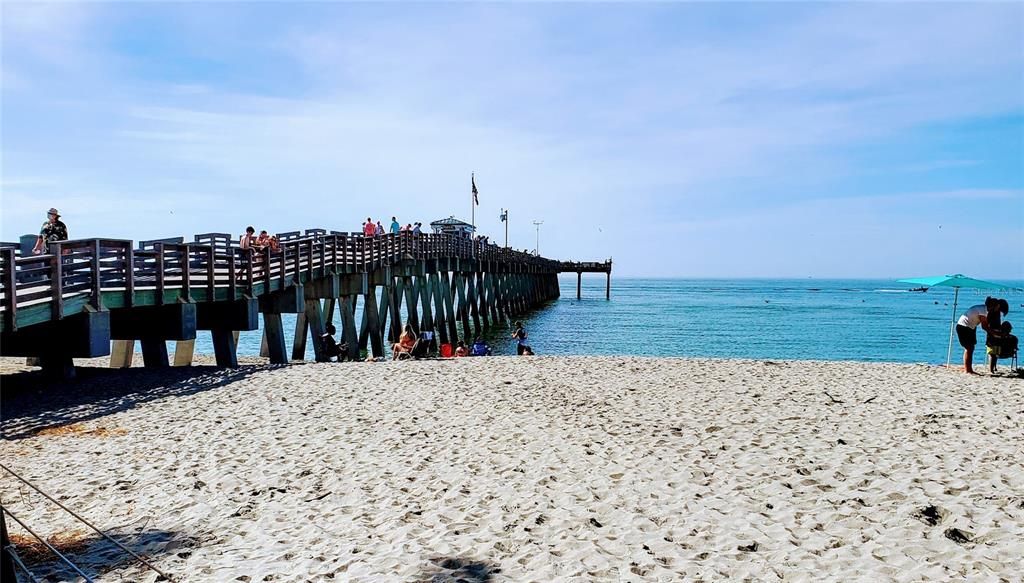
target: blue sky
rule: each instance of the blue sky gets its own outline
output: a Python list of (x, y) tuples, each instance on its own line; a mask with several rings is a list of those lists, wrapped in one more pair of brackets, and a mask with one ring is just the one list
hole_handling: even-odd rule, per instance
[(50, 205), (60, 207), (73, 237), (153, 238), (216, 231), (240, 232), (248, 223), (274, 232), (313, 227), (355, 231), (366, 216), (425, 222), (453, 214), (469, 218), (469, 172), (476, 171), (480, 195), (477, 224), (501, 241), (500, 207), (510, 208), (512, 246), (534, 247), (534, 220), (541, 220), (542, 254), (567, 259), (614, 258), (619, 275), (703, 277), (910, 276), (957, 272), (992, 278), (1024, 278), (1024, 4), (793, 4), (541, 4), (139, 3), (37, 4), (2, 3), (2, 154), (0, 239), (36, 231)]

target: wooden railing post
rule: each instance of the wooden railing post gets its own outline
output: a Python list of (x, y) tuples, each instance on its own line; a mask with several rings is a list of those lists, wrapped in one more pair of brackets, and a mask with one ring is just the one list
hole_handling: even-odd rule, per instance
[(58, 320), (63, 318), (63, 298), (62, 247), (60, 242), (56, 242), (49, 245), (49, 249), (52, 254), (51, 272), (52, 300), (52, 320)]
[(237, 279), (235, 250), (229, 247), (228, 250), (229, 274), (229, 292), (228, 290), (229, 299), (233, 301), (237, 299), (236, 279)]
[(17, 330), (17, 300), (16, 277), (16, 252), (14, 248), (3, 249), (4, 266), (3, 273), (3, 285), (5, 289), (5, 324), (7, 332), (12, 332)]
[(101, 251), (100, 240), (96, 239), (93, 243), (92, 248), (93, 256), (91, 260), (92, 276), (93, 281), (92, 300), (93, 307), (98, 310), (103, 310), (101, 282), (101, 274), (100, 255)]
[(191, 265), (190, 258), (190, 247), (186, 244), (179, 248), (179, 252), (183, 247), (184, 251), (183, 266), (182, 295), (186, 302), (191, 302), (191, 288), (190, 269)]
[(157, 243), (153, 246), (157, 254), (156, 259), (156, 276), (155, 305), (163, 305), (164, 301), (165, 274), (164, 271), (164, 243)]
[(134, 253), (131, 240), (124, 243), (125, 248), (124, 250), (125, 270), (124, 274), (125, 280), (125, 307), (134, 307), (135, 295), (134, 297), (135, 288), (134, 275), (135, 271), (134, 260)]
[(216, 275), (215, 266), (216, 261), (214, 247), (213, 245), (207, 246), (207, 251), (206, 255), (208, 263), (206, 267), (208, 301), (215, 301), (215, 279)]
[[(338, 235), (333, 235), (332, 242), (333, 240), (332, 249), (332, 253), (333, 273), (336, 274), (338, 273)], [(344, 241), (344, 237), (342, 237), (342, 241)]]
[[(272, 277), (271, 261), (272, 257), (271, 251), (269, 247), (265, 247), (260, 251), (263, 268), (264, 293), (269, 293), (271, 289)], [(252, 286), (250, 288), (250, 296), (254, 293)], [(253, 257), (252, 251), (249, 257)]]
[(314, 276), (313, 267), (314, 261), (314, 240), (308, 240), (308, 248), (307, 259), (308, 263), (307, 270), (307, 281), (312, 281)]
[(297, 241), (292, 244), (294, 256), (293, 279), (293, 284), (298, 284), (299, 282), (301, 270), (301, 241)]

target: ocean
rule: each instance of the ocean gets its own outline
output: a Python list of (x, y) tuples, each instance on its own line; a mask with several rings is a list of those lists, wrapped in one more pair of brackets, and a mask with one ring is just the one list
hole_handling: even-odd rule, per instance
[[(911, 286), (888, 280), (802, 279), (649, 279), (612, 277), (612, 300), (605, 300), (605, 276), (584, 274), (581, 300), (576, 300), (576, 275), (560, 278), (562, 297), (523, 316), (531, 345), (538, 355), (635, 355), (639, 356), (833, 360), (935, 363), (945, 362), (954, 292), (952, 288), (933, 288), (924, 293), (907, 291)], [(961, 289), (956, 316), (970, 306), (982, 303), (987, 294), (1007, 298), (1011, 308), (1006, 320), (1014, 323), (1024, 312), (1024, 281), (1000, 281), (1017, 289), (998, 292)], [(497, 329), (485, 336), (496, 354), (516, 354), (510, 329)], [(239, 342), (239, 356), (256, 356), (259, 352), (262, 331), (242, 332)], [(213, 353), (209, 333), (200, 332), (196, 345), (196, 353)], [(294, 330), (295, 315), (284, 315), (286, 330)], [(983, 358), (984, 332), (978, 331), (982, 347), (976, 354), (976, 362)], [(954, 337), (953, 362), (960, 360), (960, 353)], [(307, 359), (313, 360), (312, 343), (307, 341)], [(1019, 333), (1024, 330), (1024, 316), (1020, 319)]]

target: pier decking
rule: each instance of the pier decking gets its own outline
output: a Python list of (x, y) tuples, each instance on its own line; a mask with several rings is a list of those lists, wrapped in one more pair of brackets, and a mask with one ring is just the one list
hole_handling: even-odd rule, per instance
[[(298, 313), (292, 357), (301, 360), (309, 333), (317, 340), (337, 310), (341, 323), (339, 328), (353, 358), (364, 348), (375, 356), (383, 356), (385, 338), (395, 342), (405, 322), (417, 330), (434, 330), (442, 343), (477, 336), (482, 331), (559, 296), (557, 275), (562, 272), (605, 272), (610, 279), (611, 263), (561, 262), (449, 234), (391, 234), (373, 237), (322, 229), (278, 233), (280, 252), (241, 250), (230, 233), (197, 234), (191, 243), (181, 238), (140, 241), (137, 248), (129, 240), (89, 239), (51, 243), (46, 255), (22, 256), (15, 244), (0, 244), (0, 355), (38, 357), (45, 369), (73, 373), (72, 359), (110, 355), (113, 340), (112, 366), (129, 366), (135, 339), (140, 341), (146, 366), (168, 366), (166, 340), (178, 340), (174, 365), (190, 365), (196, 331), (211, 331), (218, 366), (237, 366), (237, 331), (258, 329), (260, 313), (264, 321), (264, 351), (274, 363), (288, 362), (281, 313)], [(362, 297), (363, 319), (357, 323), (353, 314)], [(324, 359), (319, 342), (313, 342), (317, 360)]]

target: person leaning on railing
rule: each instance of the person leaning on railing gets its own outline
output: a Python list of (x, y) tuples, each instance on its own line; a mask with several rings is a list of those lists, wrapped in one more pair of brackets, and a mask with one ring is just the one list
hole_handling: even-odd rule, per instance
[(60, 216), (57, 208), (50, 208), (47, 214), (47, 221), (43, 223), (32, 252), (37, 255), (44, 253), (48, 244), (54, 242), (65, 241), (69, 239), (66, 225), (59, 220)]

